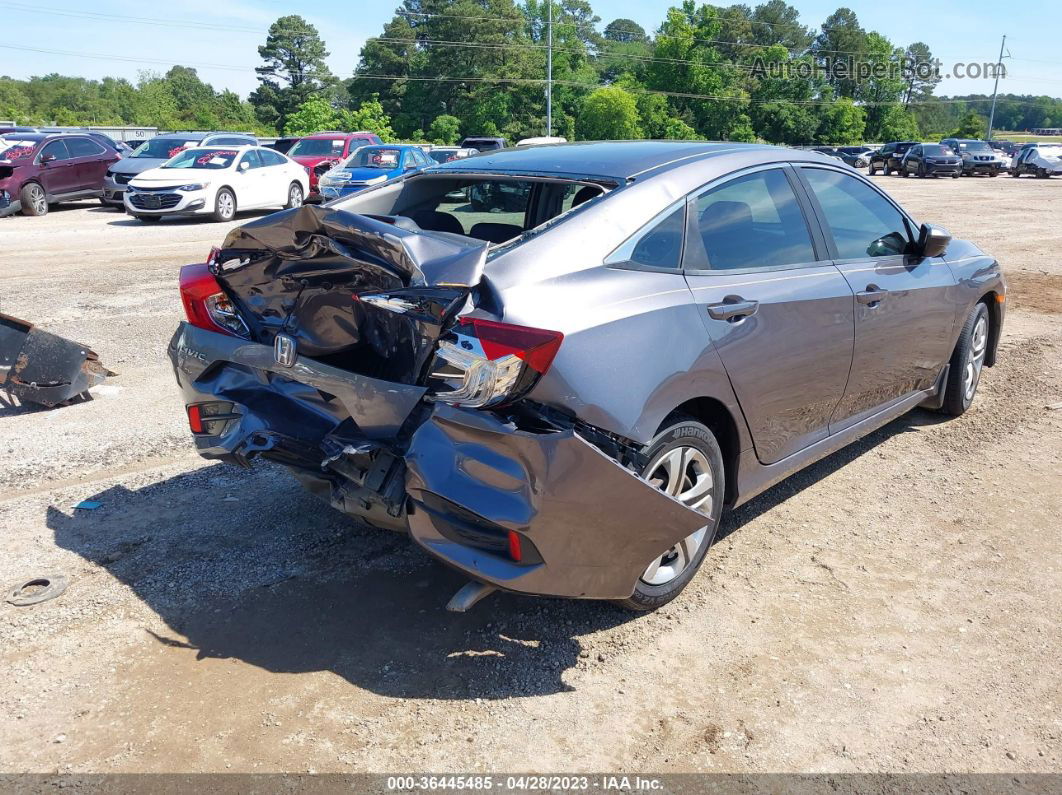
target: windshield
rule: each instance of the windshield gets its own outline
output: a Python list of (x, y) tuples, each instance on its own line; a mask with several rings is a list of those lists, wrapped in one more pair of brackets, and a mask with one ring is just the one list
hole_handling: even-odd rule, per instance
[(140, 145), (129, 157), (136, 158), (168, 159), (175, 156), (186, 147), (197, 145), (198, 141), (190, 141), (178, 138), (158, 137), (147, 141)]
[(363, 147), (346, 161), (345, 168), (368, 168), (386, 170), (392, 170), (398, 167), (402, 154), (402, 149), (383, 147)]
[(307, 139), (299, 140), (288, 152), (288, 156), (338, 156), (342, 154), (345, 144), (345, 139), (341, 138), (333, 139)]
[(7, 138), (0, 140), (0, 159), (11, 160), (19, 159), (32, 156), (39, 141)]
[(924, 145), (924, 154), (930, 156), (955, 156), (955, 152), (950, 147), (942, 145)]
[(185, 150), (161, 167), (165, 169), (207, 169), (216, 170), (228, 168), (232, 163), (239, 153), (235, 150), (223, 149), (207, 149), (199, 148)]
[(960, 149), (972, 152), (984, 152), (991, 153), (991, 148), (985, 141), (968, 141), (966, 142), (960, 142), (959, 145)]

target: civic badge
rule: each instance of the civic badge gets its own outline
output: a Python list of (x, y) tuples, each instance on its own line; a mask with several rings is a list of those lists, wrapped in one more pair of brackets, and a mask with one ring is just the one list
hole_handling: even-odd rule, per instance
[(297, 355), (297, 344), (295, 339), (288, 335), (280, 333), (275, 337), (274, 348), (275, 359), (278, 364), (285, 367), (292, 367), (295, 363)]

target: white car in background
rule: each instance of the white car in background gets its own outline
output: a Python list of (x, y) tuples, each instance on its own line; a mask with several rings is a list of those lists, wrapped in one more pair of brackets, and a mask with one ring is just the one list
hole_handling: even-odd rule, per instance
[(1054, 144), (1034, 144), (1023, 147), (1014, 160), (1009, 173), (1018, 178), (1025, 173), (1041, 178), (1048, 178), (1054, 175), (1062, 175), (1062, 145)]
[(207, 215), (218, 221), (231, 221), (239, 210), (299, 207), (309, 191), (309, 179), (304, 167), (279, 152), (262, 146), (207, 146), (186, 149), (158, 167), (140, 173), (129, 182), (124, 194), (126, 212), (143, 221), (157, 221), (166, 216)]

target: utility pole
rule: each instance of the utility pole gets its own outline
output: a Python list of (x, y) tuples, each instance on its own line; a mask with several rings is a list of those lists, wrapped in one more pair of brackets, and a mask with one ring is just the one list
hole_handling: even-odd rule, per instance
[(993, 93), (990, 115), (987, 132), (986, 140), (990, 141), (992, 137), (999, 81), (1000, 72), (1002, 68), (1002, 64), (1006, 35), (1004, 34), (1002, 39), (999, 57), (997, 64), (995, 79), (995, 85)]
[(546, 132), (547, 136), (552, 136), (552, 50), (553, 46), (552, 15), (552, 0), (546, 0), (548, 12), (547, 31), (547, 75), (546, 98), (547, 128)]

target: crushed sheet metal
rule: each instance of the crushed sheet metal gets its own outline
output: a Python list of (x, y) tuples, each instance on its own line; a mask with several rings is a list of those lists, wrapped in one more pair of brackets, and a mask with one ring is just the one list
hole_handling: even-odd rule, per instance
[[(628, 598), (646, 565), (669, 548), (706, 524), (706, 517), (660, 491), (569, 430), (543, 433), (526, 432), (485, 412), (463, 410), (440, 404), (412, 436), (406, 458), (408, 469), (406, 488), (417, 504), (409, 517), (411, 535), (429, 551), (472, 572), (478, 579), (500, 587), (546, 595), (609, 599)], [(425, 506), (425, 495), (435, 495), (502, 528), (525, 533), (545, 562), (523, 566), (448, 539), (446, 512)]]
[[(307, 205), (250, 222), (230, 232), (212, 267), (217, 279), (236, 304), (253, 340), (270, 346), (281, 332), (295, 339), (300, 352), (377, 378), (415, 384), (447, 319), (464, 303), (472, 286), (480, 281), (489, 243), (456, 235), (420, 230), (410, 219), (373, 217), (312, 205)], [(358, 294), (393, 293), (397, 291), (431, 309), (427, 314), (409, 313), (400, 315), (359, 301)]]
[(20, 399), (50, 407), (64, 403), (84, 393), (114, 374), (99, 363), (98, 355), (86, 346), (39, 329), (29, 322), (0, 313), (0, 390)]
[[(209, 389), (202, 389), (204, 397), (228, 398), (240, 404), (249, 381), (256, 379), (241, 368), (231, 369), (223, 366), (226, 361), (254, 371), (265, 371), (281, 378), (268, 384), (255, 380), (255, 387), (283, 394), (283, 383), (295, 382), (334, 395), (367, 438), (392, 438), (426, 392), (427, 388), (377, 380), (299, 356), (292, 367), (284, 367), (275, 362), (273, 348), (228, 335), (199, 329), (182, 322), (168, 346), (176, 374), (190, 402), (194, 397), (188, 390), (197, 390), (197, 380), (210, 381)], [(277, 420), (291, 419), (278, 415)]]
[[(59, 597), (67, 588), (70, 580), (63, 574), (49, 574), (32, 578), (20, 583), (9, 590), (6, 599), (7, 603), (17, 606), (30, 606)], [(41, 589), (27, 593), (27, 589), (36, 587)]]

